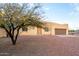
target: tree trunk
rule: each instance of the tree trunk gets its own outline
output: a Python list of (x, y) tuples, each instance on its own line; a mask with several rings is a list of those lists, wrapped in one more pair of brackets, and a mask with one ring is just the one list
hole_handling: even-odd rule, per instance
[(14, 41), (11, 42), (13, 43), (11, 44), (16, 45), (16, 42)]
[(14, 45), (16, 44), (14, 38), (10, 36), (10, 38), (12, 42), (13, 46)]
[(10, 36), (10, 38), (12, 42), (13, 46), (14, 45), (16, 44), (15, 40), (13, 36)]
[(15, 30), (14, 28), (11, 30), (12, 29), (8, 30), (5, 28), (4, 28), (6, 32), (10, 38), (12, 42), (13, 45), (16, 45), (17, 38), (19, 34), (19, 31), (21, 27), (20, 26), (17, 30), (16, 35), (14, 35), (15, 33), (16, 28)]
[(10, 36), (11, 40), (12, 40), (12, 44), (15, 45), (16, 45), (17, 38), (19, 33), (20, 28), (18, 28), (17, 31), (16, 35), (14, 35), (14, 30), (13, 32)]

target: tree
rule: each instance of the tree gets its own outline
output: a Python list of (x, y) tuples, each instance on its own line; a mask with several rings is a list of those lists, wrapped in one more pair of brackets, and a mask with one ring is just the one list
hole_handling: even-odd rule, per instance
[(26, 27), (26, 28), (30, 26), (43, 27), (43, 24), (41, 20), (42, 19), (41, 14), (39, 11), (40, 9), (40, 5), (38, 4), (32, 4), (34, 5), (26, 4), (20, 4), (10, 3), (8, 4), (3, 4), (1, 5), (0, 3), (1, 8), (0, 6), (0, 28), (3, 28), (9, 36), (11, 39), (13, 45), (15, 45), (17, 40), (17, 38), (19, 34), (20, 29), (24, 27)]

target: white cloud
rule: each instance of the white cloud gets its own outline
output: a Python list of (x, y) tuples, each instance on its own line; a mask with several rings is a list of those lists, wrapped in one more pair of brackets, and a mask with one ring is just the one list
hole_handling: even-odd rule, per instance
[(42, 8), (47, 11), (51, 8), (43, 6)]
[(35, 5), (33, 3), (29, 3), (30, 7), (31, 6)]
[(73, 16), (71, 15), (77, 16), (75, 15), (79, 15), (79, 3), (73, 3), (69, 5), (72, 7), (72, 11), (68, 14), (70, 15)]
[(79, 6), (76, 6), (75, 9), (75, 11), (79, 12)]
[(79, 4), (78, 3), (74, 3), (76, 4), (73, 4), (74, 8), (75, 11), (79, 12)]
[(45, 10), (49, 10), (49, 8), (45, 8)]
[(74, 15), (74, 12), (73, 11), (68, 14), (70, 15)]

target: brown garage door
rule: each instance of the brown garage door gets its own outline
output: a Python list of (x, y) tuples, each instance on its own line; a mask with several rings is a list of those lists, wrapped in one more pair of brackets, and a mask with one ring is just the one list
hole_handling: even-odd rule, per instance
[(55, 35), (66, 35), (66, 29), (55, 29)]

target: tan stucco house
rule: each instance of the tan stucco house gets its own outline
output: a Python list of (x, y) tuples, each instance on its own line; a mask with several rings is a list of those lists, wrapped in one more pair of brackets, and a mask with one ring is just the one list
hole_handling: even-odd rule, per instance
[[(41, 28), (33, 27), (29, 27), (26, 29), (21, 29), (20, 31), (20, 35), (68, 35), (68, 24), (60, 24), (52, 22), (44, 22), (45, 24), (45, 28)], [(2, 29), (0, 29), (0, 37), (5, 36), (6, 36), (6, 32)]]
[(28, 27), (28, 29), (22, 32), (20, 35), (68, 35), (68, 24), (61, 24), (50, 22), (44, 22), (45, 24), (45, 28), (41, 28), (33, 27)]

